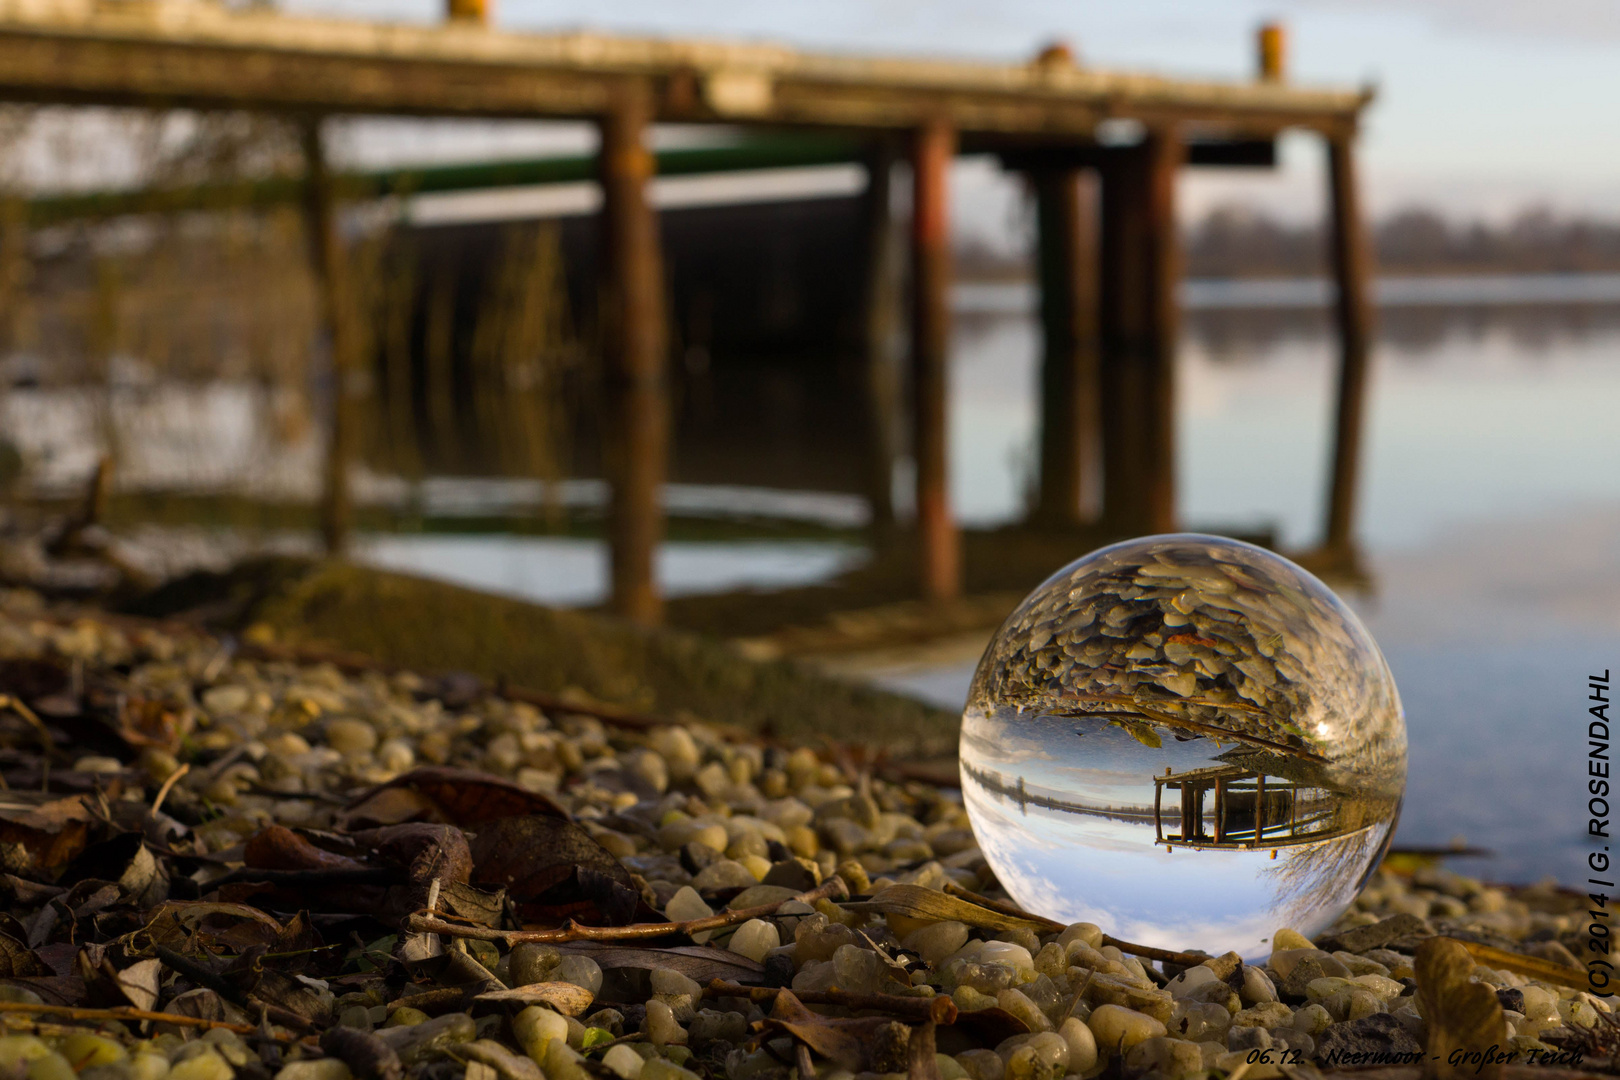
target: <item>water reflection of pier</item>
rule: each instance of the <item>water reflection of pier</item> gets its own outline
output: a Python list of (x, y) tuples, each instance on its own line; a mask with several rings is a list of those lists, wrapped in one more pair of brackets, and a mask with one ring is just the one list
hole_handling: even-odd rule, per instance
[(998, 773), (987, 770), (977, 770), (964, 762), (961, 766), (963, 773), (993, 795), (1016, 803), (1022, 813), (1027, 815), (1028, 807), (1034, 806), (1066, 813), (1097, 817), (1139, 824), (1146, 824), (1155, 821), (1155, 812), (1146, 807), (1126, 806), (1097, 806), (1069, 801), (1030, 790), (1023, 777), (1018, 777), (1014, 784)]
[[(1174, 773), (1167, 769), (1164, 775), (1154, 777), (1153, 818), (1157, 842), (1171, 847), (1239, 849), (1264, 847), (1277, 848), (1317, 842), (1352, 831), (1337, 812), (1341, 798), (1322, 788), (1228, 764)], [(1180, 832), (1167, 832), (1165, 797), (1170, 790), (1179, 794), (1179, 804), (1169, 811)], [(1212, 807), (1206, 812), (1205, 799), (1212, 795)]]

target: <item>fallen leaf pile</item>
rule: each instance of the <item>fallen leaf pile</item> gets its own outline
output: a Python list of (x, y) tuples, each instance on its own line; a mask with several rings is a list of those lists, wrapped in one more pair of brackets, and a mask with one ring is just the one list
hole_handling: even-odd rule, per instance
[(56, 609), (16, 591), (0, 597), (0, 1075), (50, 1080), (223, 1080), (236, 1074), (281, 1080), (789, 1080), (1057, 1080), (1064, 1077), (1292, 1076), (1356, 1053), (1502, 1047), (1611, 1070), (1620, 1000), (1583, 993), (1581, 899), (1550, 887), (1504, 890), (1430, 867), (1381, 871), (1337, 927), (1313, 942), (1282, 928), (1266, 964), (1135, 946), (1086, 923), (1062, 926), (1010, 906), (979, 851), (955, 791), (876, 778), (831, 748), (774, 748), (701, 723), (625, 723), (584, 701), (542, 711), (465, 677), (439, 678), (273, 656), (206, 633)]

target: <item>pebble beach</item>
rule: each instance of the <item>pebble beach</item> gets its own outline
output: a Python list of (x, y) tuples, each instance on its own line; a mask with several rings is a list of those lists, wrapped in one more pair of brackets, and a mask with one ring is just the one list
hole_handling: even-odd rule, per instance
[(956, 789), (896, 777), (823, 747), (778, 745), (693, 718), (627, 725), (588, 701), (545, 711), (471, 679), (313, 662), (193, 629), (57, 608), (22, 590), (0, 596), (0, 840), (6, 915), (0, 918), (0, 1068), (33, 1080), (218, 1080), (238, 1074), (292, 1080), (414, 1076), (439, 1080), (811, 1080), (1022, 1080), (1208, 1076), (1247, 1080), (1417, 1060), (1457, 1028), (1450, 1001), (1467, 999), (1471, 1024), (1516, 1062), (1610, 1071), (1620, 1000), (1585, 990), (1585, 899), (1551, 885), (1487, 885), (1423, 860), (1388, 860), (1335, 925), (1313, 940), (1278, 926), (1265, 959), (1134, 947), (1090, 923), (1060, 925), (1012, 906), (980, 852)]

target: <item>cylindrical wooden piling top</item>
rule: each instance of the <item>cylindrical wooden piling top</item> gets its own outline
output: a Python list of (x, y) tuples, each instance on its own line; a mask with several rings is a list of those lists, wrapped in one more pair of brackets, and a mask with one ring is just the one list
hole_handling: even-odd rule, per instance
[(1333, 134), (1351, 132), (1371, 90), (1313, 89), (1276, 81), (1192, 81), (1058, 64), (1006, 64), (807, 53), (773, 45), (637, 38), (588, 33), (534, 34), (492, 30), (471, 20), (412, 25), (305, 17), (184, 0), (0, 0), (0, 99), (70, 103), (420, 115), (588, 119), (602, 114), (626, 76), (651, 81), (657, 98), (655, 121), (748, 123), (909, 130), (928, 120), (945, 121), (963, 136), (1089, 138), (1098, 122), (1112, 117), (1181, 124), (1190, 137), (1264, 137), (1294, 126)]

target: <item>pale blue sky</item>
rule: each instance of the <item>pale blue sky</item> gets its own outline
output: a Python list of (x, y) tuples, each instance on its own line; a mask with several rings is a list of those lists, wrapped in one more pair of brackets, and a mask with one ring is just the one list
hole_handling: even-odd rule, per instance
[[(1414, 200), (1440, 205), (1458, 214), (1504, 214), (1535, 201), (1620, 217), (1620, 6), (1604, 0), (1138, 0), (1127, 3), (1045, 0), (765, 0), (624, 0), (586, 5), (565, 0), (494, 0), (501, 26), (540, 29), (589, 28), (620, 32), (764, 39), (816, 49), (1021, 59), (1056, 36), (1074, 43), (1086, 64), (1241, 78), (1253, 69), (1253, 28), (1267, 18), (1280, 18), (1290, 27), (1290, 72), (1299, 82), (1376, 83), (1381, 95), (1368, 120), (1365, 169), (1369, 201), (1376, 212)], [(1185, 194), (1192, 207), (1233, 194), (1257, 196), (1285, 213), (1308, 213), (1318, 202), (1318, 152), (1307, 141), (1286, 147), (1283, 174), (1270, 180), (1196, 181)], [(435, 18), (435, 0), (294, 0), (297, 8), (405, 19)]]

